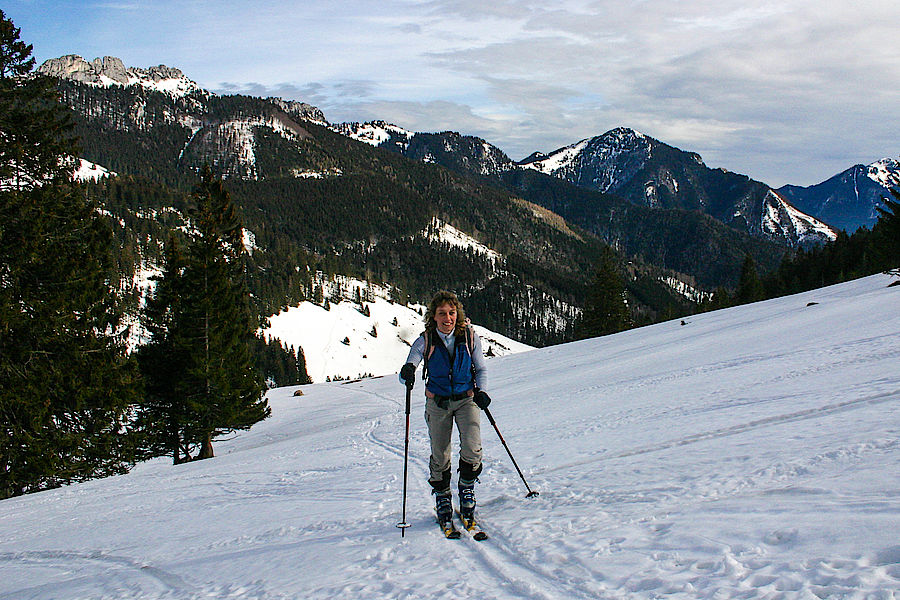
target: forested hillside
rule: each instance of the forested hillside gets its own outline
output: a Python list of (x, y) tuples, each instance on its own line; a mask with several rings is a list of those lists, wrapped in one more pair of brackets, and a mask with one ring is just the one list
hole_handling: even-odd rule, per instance
[[(496, 182), (487, 182), (354, 141), (312, 121), (298, 122), (271, 101), (243, 96), (216, 97), (197, 92), (180, 98), (133, 88), (98, 88), (67, 80), (60, 83), (64, 101), (72, 107), (84, 157), (116, 172), (119, 176), (90, 184), (89, 191), (112, 216), (122, 243), (121, 267), (127, 271), (130, 265), (157, 264), (167, 231), (187, 226), (183, 202), (200, 164), (209, 163), (225, 180), (253, 239), (249, 283), (262, 316), (311, 296), (312, 276), (318, 271), (351, 275), (396, 286), (398, 299), (423, 300), (437, 288), (458, 289), (477, 322), (533, 346), (570, 340), (592, 267), (605, 243), (588, 231), (575, 229)], [(633, 308), (643, 321), (691, 310), (691, 302), (660, 280), (676, 275), (633, 259), (629, 274)], [(469, 250), (442, 243), (426, 233), (435, 218), (463, 231), (503, 256), (500, 266)], [(628, 259), (621, 255), (622, 272)]]

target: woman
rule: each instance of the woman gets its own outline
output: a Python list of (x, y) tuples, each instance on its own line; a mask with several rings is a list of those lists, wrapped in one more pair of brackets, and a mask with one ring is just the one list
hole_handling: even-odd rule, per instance
[(432, 299), (425, 317), (426, 330), (413, 344), (400, 374), (400, 381), (411, 388), (414, 384), (417, 365), (424, 360), (425, 393), (426, 399), (425, 417), (431, 442), (430, 473), (429, 482), (433, 489), (438, 520), (442, 525), (452, 522), (451, 483), (451, 438), (453, 425), (455, 421), (460, 437), (459, 481), (460, 512), (464, 519), (473, 520), (476, 503), (474, 485), (483, 468), (480, 422), (480, 410), (488, 406), (490, 399), (485, 391), (487, 375), (480, 339), (467, 322), (462, 304), (454, 293), (440, 290)]

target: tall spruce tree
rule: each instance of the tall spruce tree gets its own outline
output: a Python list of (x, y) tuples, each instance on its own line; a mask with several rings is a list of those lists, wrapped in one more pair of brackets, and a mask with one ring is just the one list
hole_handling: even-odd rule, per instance
[(747, 254), (742, 265), (741, 273), (735, 297), (735, 304), (745, 304), (764, 300), (766, 296), (765, 289), (759, 276), (753, 258)]
[(884, 198), (884, 207), (878, 207), (879, 219), (874, 229), (877, 236), (877, 252), (886, 272), (900, 277), (900, 192), (896, 189), (889, 189), (893, 199)]
[(137, 400), (137, 377), (124, 352), (120, 310), (115, 291), (118, 283), (111, 258), (112, 238), (109, 227), (71, 176), (76, 150), (67, 113), (56, 101), (52, 80), (32, 76), (31, 46), (19, 40), (19, 31), (0, 10), (0, 499), (67, 483), (125, 471), (134, 459), (126, 418), (129, 406)]
[(625, 299), (625, 286), (618, 272), (612, 248), (606, 247), (602, 253), (591, 284), (583, 313), (576, 330), (576, 336), (581, 339), (606, 335), (623, 331), (631, 327), (632, 323), (629, 309)]
[(156, 285), (147, 301), (143, 317), (143, 322), (150, 340), (135, 352), (144, 378), (145, 396), (136, 420), (138, 429), (141, 433), (143, 454), (147, 457), (172, 455), (175, 465), (190, 460), (190, 446), (185, 437), (185, 432), (191, 429), (191, 417), (186, 403), (181, 400), (177, 390), (178, 383), (184, 379), (184, 373), (188, 360), (185, 345), (175, 345), (178, 322), (177, 318), (183, 311), (180, 302), (184, 296), (182, 289), (185, 260), (177, 239), (174, 235), (170, 235), (165, 248), (162, 274), (154, 278)]
[(144, 423), (153, 424), (164, 437), (151, 444), (151, 448), (168, 448), (178, 463), (199, 447), (198, 459), (213, 457), (212, 440), (221, 435), (250, 427), (270, 414), (263, 392), (263, 381), (253, 362), (254, 335), (259, 323), (250, 306), (245, 277), (245, 256), (241, 219), (222, 181), (214, 176), (208, 166), (202, 170), (200, 181), (192, 195), (190, 213), (192, 228), (184, 253), (170, 246), (164, 273), (147, 314), (151, 340), (140, 359), (147, 380), (148, 398), (142, 413)]

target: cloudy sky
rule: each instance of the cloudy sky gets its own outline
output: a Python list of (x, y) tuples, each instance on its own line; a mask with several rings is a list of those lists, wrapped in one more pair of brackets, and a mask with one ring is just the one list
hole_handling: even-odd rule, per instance
[(173, 65), (211, 92), (282, 96), (315, 104), (334, 122), (383, 119), (413, 131), (454, 131), (483, 137), (517, 160), (535, 151), (547, 152), (619, 126), (631, 127), (682, 149), (700, 153), (707, 164), (745, 174), (774, 186), (815, 184), (855, 164), (900, 156), (900, 2), (894, 0), (665, 1), (661, 0), (322, 0), (237, 2), (233, 0), (85, 0), (73, 1), (6, 0), (2, 9), (21, 29), (21, 38), (32, 44), (38, 61), (73, 53), (88, 59), (107, 55), (120, 57), (127, 66)]

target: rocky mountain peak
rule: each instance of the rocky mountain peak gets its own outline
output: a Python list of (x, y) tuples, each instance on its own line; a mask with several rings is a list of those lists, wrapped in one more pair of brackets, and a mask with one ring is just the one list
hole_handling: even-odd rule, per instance
[(279, 97), (271, 97), (266, 99), (278, 107), (290, 116), (303, 120), (310, 121), (326, 126), (330, 125), (329, 124), (323, 112), (319, 108), (304, 102), (289, 100), (285, 100)]
[(45, 61), (36, 71), (41, 74), (95, 86), (106, 87), (113, 85), (119, 85), (125, 87), (136, 85), (177, 96), (182, 96), (201, 89), (196, 83), (186, 77), (181, 70), (163, 65), (146, 68), (127, 68), (120, 58), (109, 56), (97, 58), (89, 62), (79, 55), (66, 55)]

